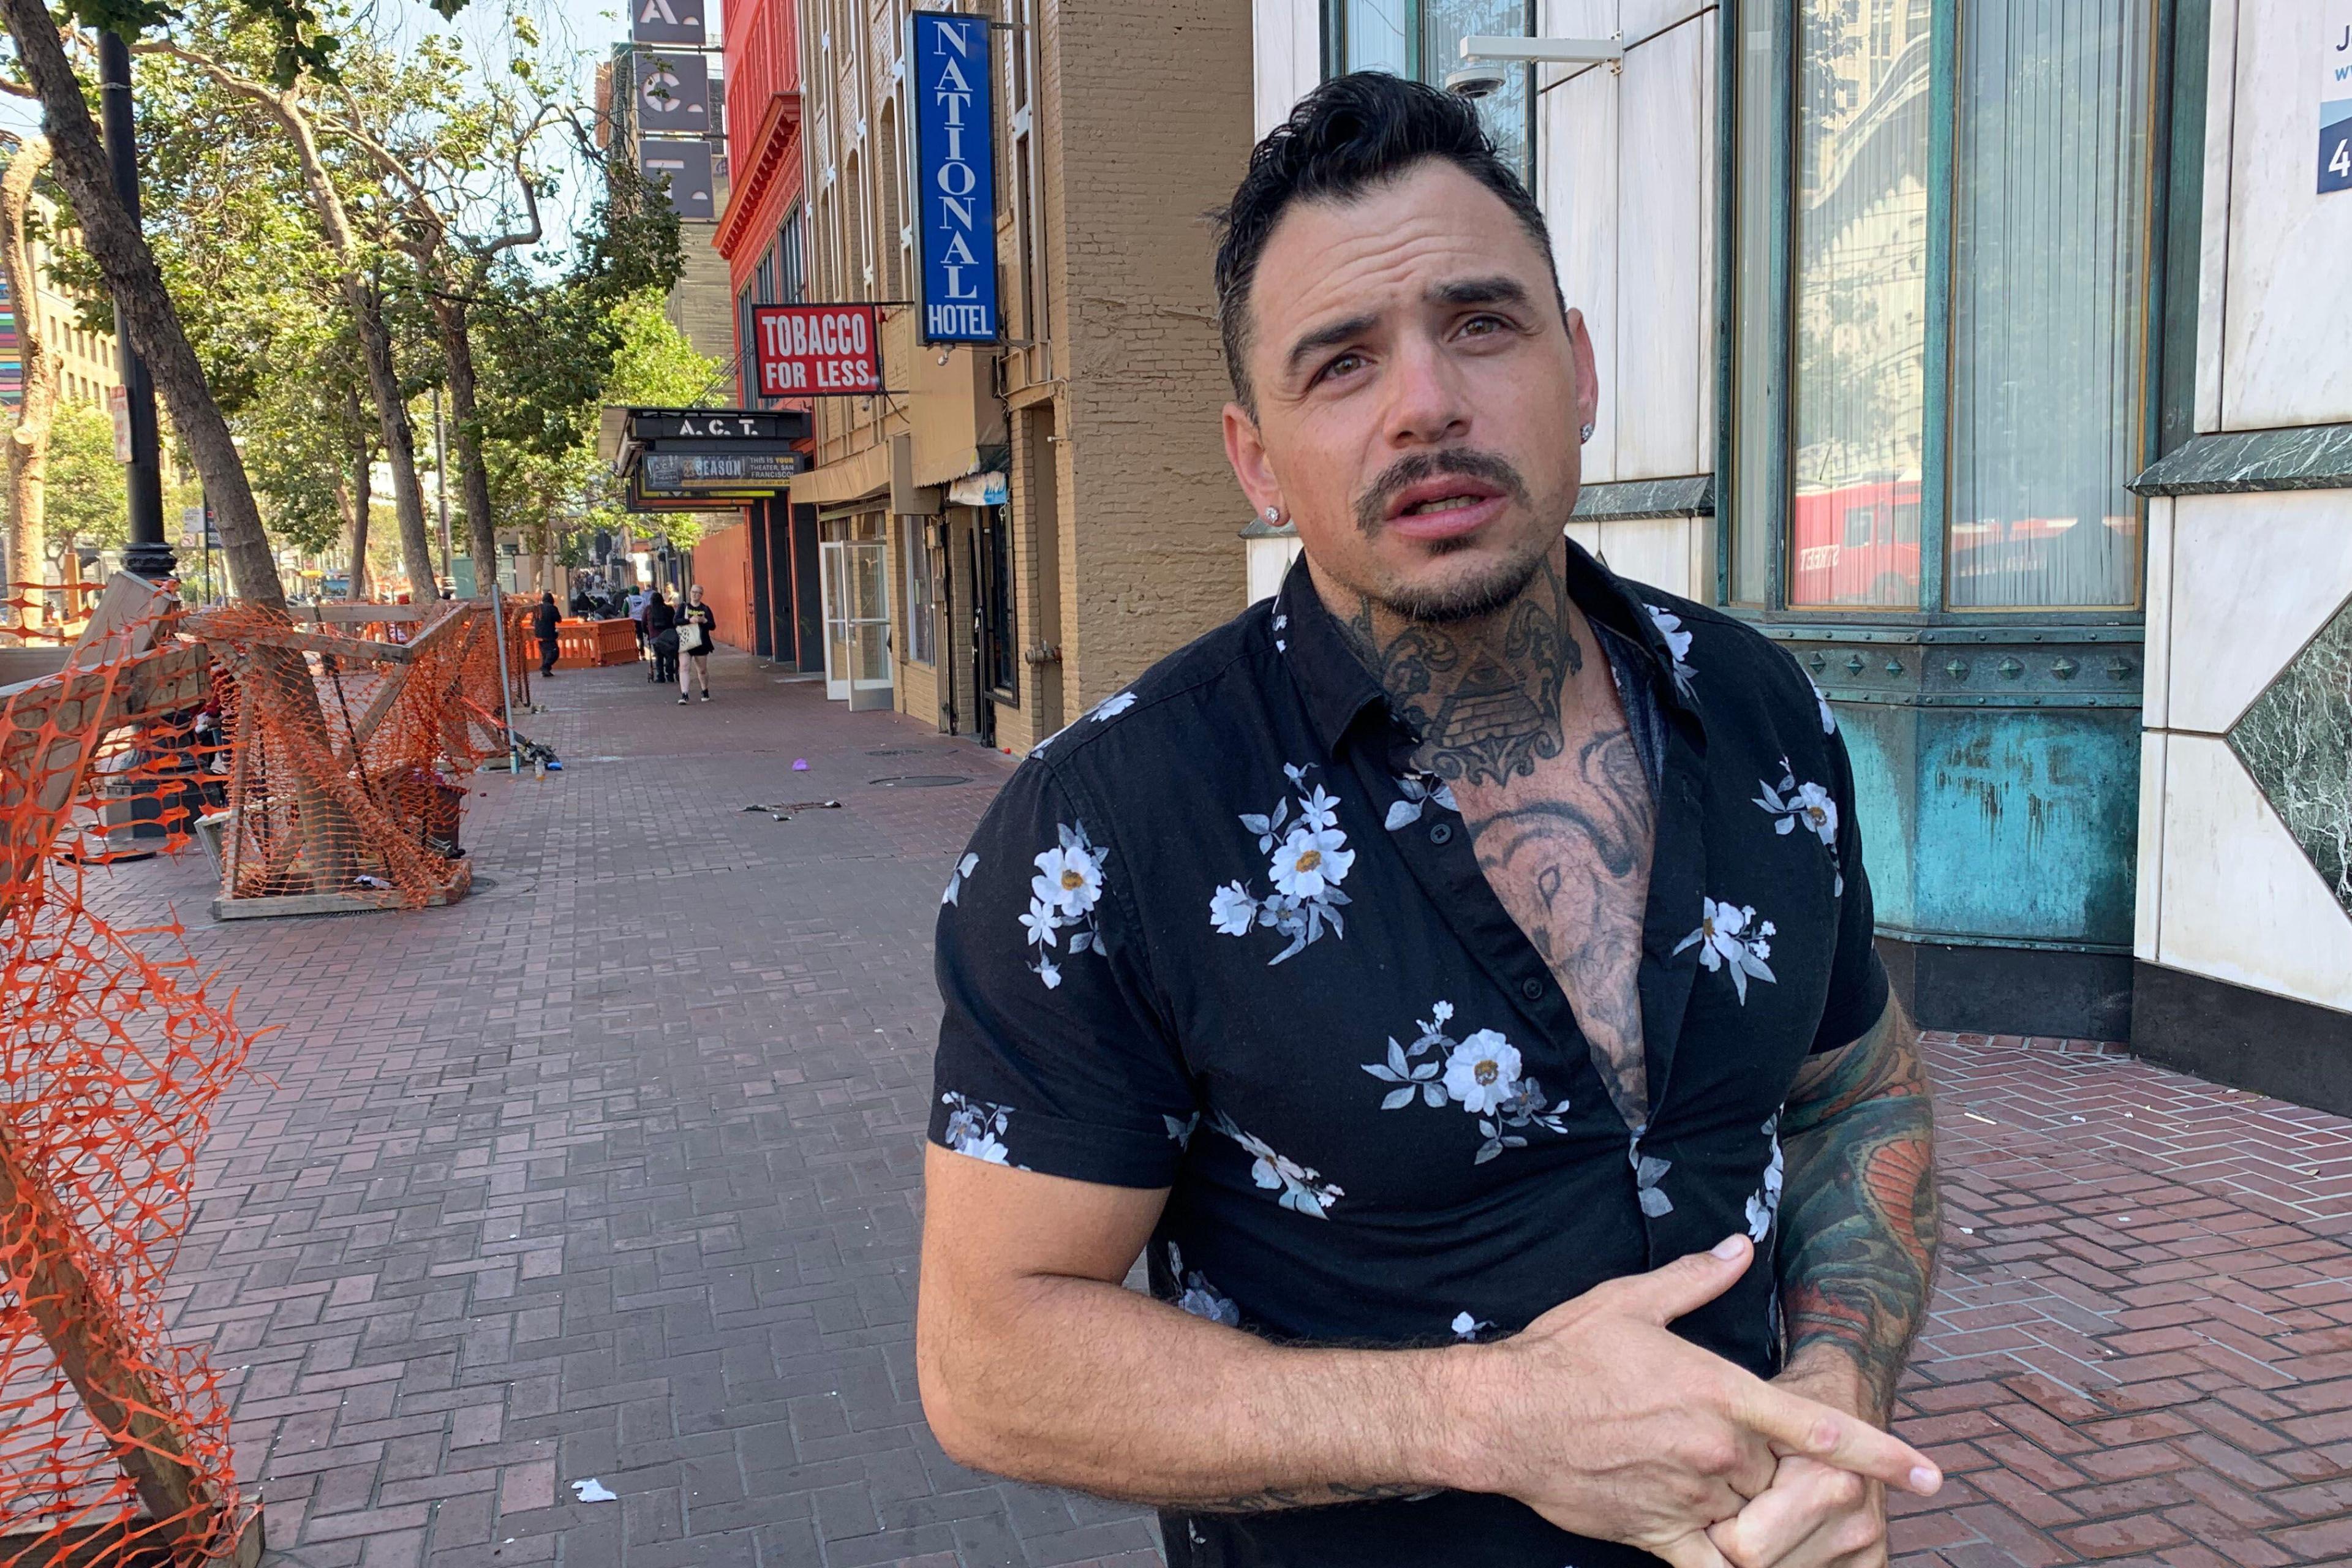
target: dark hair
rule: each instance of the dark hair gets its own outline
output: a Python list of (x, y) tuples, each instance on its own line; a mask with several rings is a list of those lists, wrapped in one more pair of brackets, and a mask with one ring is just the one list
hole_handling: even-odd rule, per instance
[(1332, 78), (1301, 99), (1286, 120), (1256, 144), (1232, 202), (1213, 217), (1220, 238), (1213, 276), (1223, 350), (1236, 397), (1246, 405), (1253, 402), (1244, 359), (1249, 338), (1247, 300), (1263, 250), (1282, 215), (1297, 201), (1347, 201), (1429, 159), (1448, 161), (1486, 187), (1508, 207), (1547, 259), (1551, 252), (1548, 227), (1538, 203), (1479, 124), (1473, 105), (1460, 97), (1386, 72), (1360, 71)]

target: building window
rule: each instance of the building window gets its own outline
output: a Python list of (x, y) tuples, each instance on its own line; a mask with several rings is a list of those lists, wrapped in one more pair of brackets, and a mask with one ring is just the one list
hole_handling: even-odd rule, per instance
[(905, 517), (900, 519), (903, 544), (906, 556), (908, 630), (908, 658), (914, 662), (930, 666), (936, 659), (936, 581), (932, 553), (927, 539), (928, 526), (920, 518)]
[(2131, 605), (2137, 598), (2139, 508), (2124, 487), (2143, 465), (2144, 329), (2150, 249), (2145, 171), (2149, 161), (2150, 8), (2119, 0), (2046, 1), (1964, 11), (1955, 144), (1951, 496), (1946, 587), (1954, 608)]
[(776, 303), (799, 303), (804, 300), (806, 293), (806, 244), (803, 209), (796, 203), (788, 212), (780, 227), (774, 249), (778, 260), (779, 277)]
[[(1325, 0), (1326, 59), (1333, 73), (1378, 69), (1442, 86), (1447, 74), (1461, 67), (1460, 42), (1468, 36), (1534, 36), (1536, 16), (1534, 0)], [(1534, 182), (1534, 116), (1533, 67), (1507, 68), (1503, 89), (1477, 102), (1479, 118), (1502, 155), (1532, 189)]]
[[(2155, 55), (2148, 16), (2120, 0), (2021, 0), (2001, 6), (1969, 0), (1794, 0), (1794, 30), (1779, 27), (1780, 4), (1753, 0), (1741, 5), (1725, 171), (1732, 185), (1731, 380), (1723, 480), (1729, 599), (1766, 609), (1928, 612), (2132, 606), (2139, 598), (2140, 510), (2124, 486), (2144, 462), (2148, 427), (2145, 346), (2150, 279)], [(1950, 79), (1937, 79), (1931, 28), (1952, 27)], [(1949, 127), (1948, 170), (1929, 160), (1939, 116)]]

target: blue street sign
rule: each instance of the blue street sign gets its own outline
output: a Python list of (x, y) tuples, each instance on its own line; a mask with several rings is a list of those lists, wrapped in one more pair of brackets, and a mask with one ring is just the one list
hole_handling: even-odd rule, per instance
[(995, 342), (1001, 335), (995, 245), (992, 80), (988, 21), (981, 16), (918, 11), (910, 13), (910, 55), (915, 74), (919, 338), (924, 342)]

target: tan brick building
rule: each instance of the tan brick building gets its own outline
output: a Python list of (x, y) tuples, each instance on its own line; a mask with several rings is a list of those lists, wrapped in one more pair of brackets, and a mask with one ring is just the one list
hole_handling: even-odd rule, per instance
[[(824, 549), (828, 673), (836, 694), (862, 705), (889, 705), (1020, 752), (1117, 690), (1153, 661), (1239, 611), (1245, 603), (1239, 496), (1223, 458), (1218, 413), (1228, 394), (1214, 326), (1207, 211), (1227, 197), (1252, 141), (1250, 0), (965, 0), (960, 8), (994, 18), (998, 261), (1004, 345), (918, 348), (912, 308), (893, 311), (884, 331), (886, 397), (818, 400), (816, 466), (793, 486), (794, 506), (814, 505)], [(906, 0), (803, 0), (810, 300), (908, 301), (917, 289), (909, 179), (912, 93), (903, 64)]]

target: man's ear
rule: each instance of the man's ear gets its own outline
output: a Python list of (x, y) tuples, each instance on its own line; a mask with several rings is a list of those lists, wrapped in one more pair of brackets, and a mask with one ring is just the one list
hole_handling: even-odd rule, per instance
[(1599, 396), (1597, 369), (1594, 349), (1580, 310), (1572, 309), (1567, 312), (1566, 321), (1577, 385), (1576, 401), (1577, 419), (1580, 426), (1589, 426), (1597, 423)]
[(1239, 484), (1251, 503), (1255, 514), (1262, 517), (1271, 509), (1278, 514), (1284, 510), (1280, 482), (1272, 469), (1255, 416), (1240, 402), (1229, 402), (1223, 410), (1223, 431), (1227, 457)]

